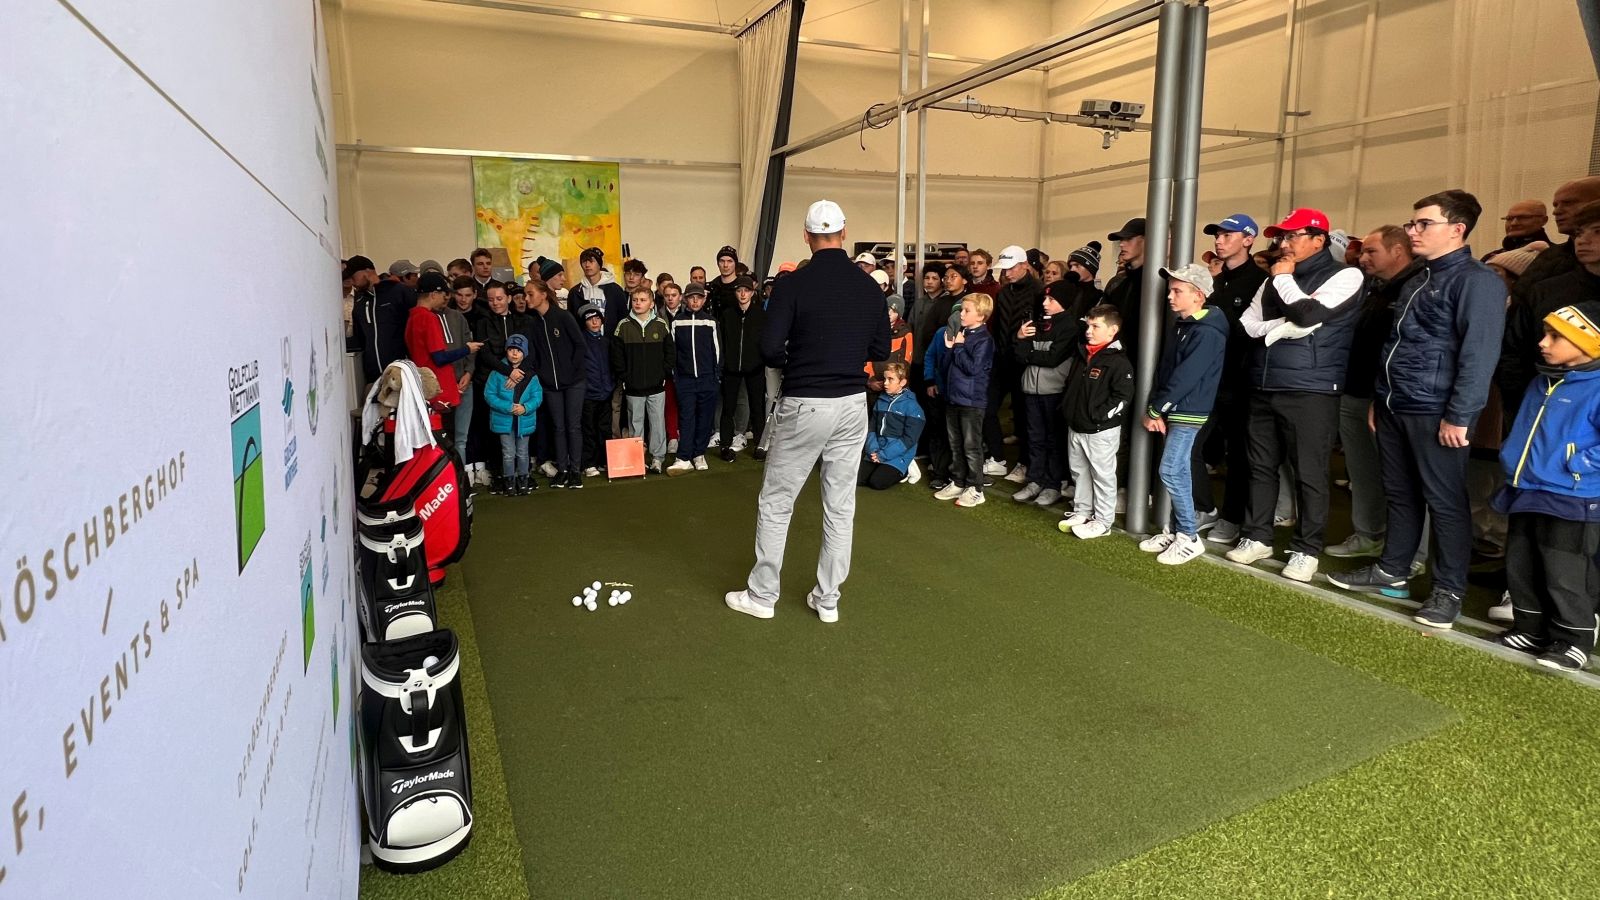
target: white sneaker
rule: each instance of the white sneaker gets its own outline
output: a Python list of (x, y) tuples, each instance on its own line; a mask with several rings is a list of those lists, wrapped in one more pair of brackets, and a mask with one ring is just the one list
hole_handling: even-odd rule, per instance
[(653, 457), (647, 467), (647, 471), (653, 474), (661, 474), (663, 470), (663, 459), (659, 457)]
[(708, 443), (708, 449), (720, 449), (720, 435), (714, 431)]
[(1273, 553), (1273, 548), (1262, 542), (1243, 537), (1234, 548), (1225, 554), (1227, 559), (1236, 563), (1249, 565), (1271, 557)]
[(1056, 490), (1047, 488), (1041, 491), (1039, 495), (1034, 499), (1034, 504), (1042, 508), (1050, 506), (1057, 502), (1061, 499), (1061, 493)]
[(1169, 565), (1180, 565), (1204, 554), (1204, 545), (1198, 535), (1177, 535), (1171, 542), (1169, 546), (1157, 556), (1158, 563)]
[(919, 483), (922, 477), (921, 469), (914, 458), (910, 463), (906, 475), (902, 480), (904, 483), (915, 484)]
[(742, 433), (741, 437), (747, 442), (753, 439), (753, 431), (747, 430)]
[(945, 501), (955, 500), (961, 496), (964, 490), (961, 486), (951, 482), (934, 494), (934, 498), (938, 500)]
[(1072, 534), (1081, 539), (1087, 540), (1102, 537), (1110, 533), (1111, 529), (1110, 525), (1096, 520), (1092, 520), (1075, 526), (1071, 530)]
[(747, 590), (725, 593), (725, 603), (729, 608), (746, 614), (759, 619), (770, 619), (774, 617), (775, 608), (757, 603), (750, 598)]
[(670, 476), (678, 475), (695, 470), (693, 464), (690, 460), (679, 458), (666, 468), (666, 473)]
[(1141, 541), (1137, 547), (1142, 551), (1152, 553), (1161, 553), (1168, 549), (1176, 539), (1176, 535), (1169, 531), (1163, 530), (1163, 532), (1149, 537)]
[(1015, 483), (1021, 484), (1027, 482), (1027, 467), (1022, 464), (1018, 464), (1009, 473), (1005, 475), (1005, 480)]
[(709, 468), (705, 455), (695, 456), (692, 462), (693, 468), (698, 471), (705, 471)]
[(1509, 591), (1505, 591), (1499, 602), (1488, 610), (1488, 618), (1493, 621), (1502, 622), (1509, 622), (1514, 619), (1512, 603)]
[(965, 508), (971, 508), (986, 502), (986, 498), (984, 494), (980, 489), (974, 487), (972, 488), (967, 488), (956, 501), (956, 505)]
[(1281, 574), (1289, 579), (1304, 583), (1310, 583), (1318, 570), (1319, 560), (1315, 557), (1301, 552), (1291, 552), (1289, 560)]
[(838, 622), (838, 610), (836, 604), (833, 608), (820, 606), (816, 602), (814, 595), (808, 594), (806, 602), (808, 607), (816, 612), (820, 621), (829, 624)]
[(744, 450), (747, 444), (747, 439), (742, 435), (736, 435), (731, 440), (730, 445), (730, 449), (736, 453)]
[(1042, 492), (1042, 487), (1036, 483), (1029, 483), (1012, 495), (1012, 499), (1017, 502), (1022, 503), (1031, 501)]
[(985, 459), (981, 473), (988, 476), (998, 477), (1007, 475), (1007, 470), (1003, 462), (995, 459)]
[(558, 469), (552, 461), (547, 461), (541, 465), (540, 470), (547, 478), (554, 478), (558, 473)]
[(1092, 515), (1073, 512), (1064, 516), (1062, 522), (1057, 525), (1063, 532), (1068, 531), (1077, 526), (1088, 522), (1092, 520)]
[(667, 449), (669, 454), (676, 454), (679, 443), (679, 439), (669, 439)]
[(1008, 445), (1015, 445), (1018, 441), (1017, 435), (1008, 435), (1003, 438), (1003, 444)]
[(583, 472), (584, 477), (598, 477), (601, 473), (597, 467), (588, 467)]

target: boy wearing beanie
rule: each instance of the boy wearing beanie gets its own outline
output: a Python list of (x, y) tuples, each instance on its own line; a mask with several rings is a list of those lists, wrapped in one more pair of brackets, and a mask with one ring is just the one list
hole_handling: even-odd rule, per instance
[(1513, 627), (1498, 638), (1502, 645), (1538, 656), (1539, 665), (1574, 672), (1586, 667), (1596, 641), (1600, 540), (1600, 301), (1585, 301), (1559, 309), (1544, 318), (1539, 375), (1527, 389), (1519, 414), (1500, 454), (1507, 480), (1494, 505), (1509, 515), (1505, 571), (1512, 603)]
[(490, 410), (490, 428), (499, 438), (502, 457), (501, 476), (492, 489), (495, 494), (522, 496), (537, 488), (530, 475), (529, 441), (536, 428), (537, 417), (536, 412), (542, 401), (542, 389), (537, 376), (527, 367), (528, 340), (523, 334), (514, 334), (507, 340), (505, 362), (510, 368), (523, 370), (528, 376), (513, 384), (505, 374), (495, 370), (489, 377), (483, 394)]
[(1098, 241), (1092, 241), (1068, 255), (1067, 268), (1069, 278), (1074, 277), (1082, 283), (1093, 287), (1098, 294), (1100, 288), (1098, 273), (1100, 266), (1102, 244)]

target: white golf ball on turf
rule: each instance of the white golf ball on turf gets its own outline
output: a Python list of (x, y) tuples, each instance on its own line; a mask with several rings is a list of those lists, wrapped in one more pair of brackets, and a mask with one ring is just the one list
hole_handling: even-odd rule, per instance
[(597, 592), (601, 589), (603, 585), (600, 581), (594, 581), (590, 586), (593, 591)]
[(623, 591), (619, 598), (619, 602), (625, 603), (633, 597), (631, 591)]
[(576, 607), (578, 606), (582, 606), (584, 602), (583, 598), (575, 595), (572, 599), (572, 605)]
[(588, 611), (595, 611), (597, 607), (596, 603), (592, 600), (586, 602), (585, 606)]
[(619, 601), (617, 597), (613, 596), (613, 597), (608, 598), (608, 605), (613, 607), (617, 606)]

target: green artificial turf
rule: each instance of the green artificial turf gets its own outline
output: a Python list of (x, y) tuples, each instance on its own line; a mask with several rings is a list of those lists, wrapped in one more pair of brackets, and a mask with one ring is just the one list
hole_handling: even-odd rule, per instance
[[(837, 627), (824, 627), (803, 607), (821, 531), (815, 486), (803, 494), (789, 542), (787, 598), (774, 622), (759, 622), (724, 609), (721, 592), (739, 586), (750, 565), (757, 469), (737, 471), (482, 504), (466, 573), (530, 887), (540, 897), (1022, 896), (1053, 887), (1323, 777), (1444, 723), (1444, 709), (1108, 573), (1061, 559), (1049, 544), (1018, 539), (914, 489), (860, 498), (856, 560)], [(570, 596), (595, 579), (635, 584), (630, 605), (589, 612), (570, 606)], [(560, 528), (557, 543), (530, 539)]]
[(438, 869), (415, 875), (394, 875), (369, 864), (360, 868), (360, 897), (364, 900), (412, 900), (416, 898), (471, 898), (475, 900), (519, 900), (530, 896), (523, 873), (522, 852), (513, 824), (494, 720), (489, 705), (478, 647), (458, 566), (444, 587), (436, 591), (437, 612), (442, 625), (455, 631), (459, 640), (460, 679), (468, 724), (469, 752), (473, 777), (473, 805), (474, 823), (470, 845), (456, 858)]
[[(815, 554), (815, 499), (795, 521), (784, 604), (773, 622), (752, 621), (717, 607), (718, 595), (675, 601), (671, 585), (707, 584), (719, 593), (749, 565), (755, 475), (722, 470), (672, 483), (594, 485), (582, 494), (482, 501), (466, 583), (484, 640), (494, 711), (468, 679), (479, 831), (469, 852), (434, 874), (394, 879), (363, 869), (362, 897), (642, 896), (1433, 897), (1592, 896), (1599, 880), (1600, 694), (1215, 566), (1160, 567), (1121, 536), (1085, 543), (1055, 533), (1056, 513), (1018, 507), (994, 490), (987, 506), (959, 513), (917, 487), (861, 497), (855, 564), (839, 626), (821, 626), (800, 605)], [(587, 613), (561, 604), (589, 575), (584, 559), (650, 569), (630, 606)], [(939, 593), (914, 574), (938, 560), (990, 567), (994, 543), (1016, 543), (1027, 567)], [(983, 613), (936, 630), (857, 593), (881, 578), (917, 605), (976, 605)], [(497, 713), (517, 827), (483, 807), (504, 786), (487, 746)], [(1317, 703), (1301, 719), (1253, 723), (1262, 695)], [(1091, 666), (1075, 648), (1122, 659), (1127, 668), (1167, 667), (1162, 678)], [(1313, 742), (1333, 731), (1340, 744), (1271, 754), (1262, 739)], [(991, 586), (1023, 577), (1042, 591), (997, 592)], [(1094, 603), (1115, 611), (1116, 628), (1101, 630)], [(1099, 749), (1051, 756), (1038, 746)], [(1344, 734), (1352, 717), (1368, 746)], [(658, 679), (665, 656), (678, 679)], [(1212, 733), (1245, 722), (1241, 736)]]

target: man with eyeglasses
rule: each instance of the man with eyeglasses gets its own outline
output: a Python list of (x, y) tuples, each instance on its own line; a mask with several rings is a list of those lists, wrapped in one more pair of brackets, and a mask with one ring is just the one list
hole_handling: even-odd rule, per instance
[(1265, 235), (1278, 241), (1270, 279), (1261, 285), (1239, 322), (1249, 339), (1250, 383), (1248, 442), (1250, 498), (1241, 539), (1226, 557), (1246, 566), (1272, 556), (1274, 513), (1278, 501), (1280, 468), (1287, 462), (1294, 472), (1299, 514), (1283, 576), (1308, 583), (1316, 573), (1323, 548), (1329, 501), (1329, 461), (1338, 430), (1340, 398), (1357, 321), (1363, 274), (1327, 252), (1330, 228), (1326, 215), (1318, 209), (1295, 209), (1282, 223), (1265, 229)]
[(1384, 551), (1378, 562), (1355, 571), (1329, 575), (1329, 581), (1340, 587), (1400, 598), (1409, 596), (1407, 575), (1422, 536), (1426, 516), (1431, 515), (1434, 540), (1433, 591), (1413, 619), (1431, 627), (1450, 629), (1460, 612), (1472, 547), (1471, 513), (1467, 485), (1470, 431), (1487, 402), (1504, 329), (1506, 294), (1504, 283), (1488, 266), (1474, 259), (1466, 242), (1483, 210), (1474, 196), (1462, 190), (1447, 190), (1416, 201), (1412, 220), (1403, 226), (1424, 266), (1402, 286), (1393, 328), (1385, 344), (1369, 421), (1376, 435), (1387, 505), (1387, 531)]
[[(1541, 281), (1569, 272), (1578, 267), (1571, 237), (1574, 233), (1572, 219), (1581, 208), (1591, 202), (1600, 201), (1600, 176), (1590, 176), (1569, 181), (1557, 189), (1553, 197), (1552, 214), (1558, 231), (1570, 239), (1564, 243), (1555, 244), (1540, 254), (1525, 269), (1512, 290), (1513, 305), (1527, 302), (1534, 287)], [(1512, 396), (1521, 398), (1520, 389)], [(1533, 377), (1530, 370), (1528, 381)]]
[(1549, 218), (1545, 204), (1539, 200), (1523, 200), (1512, 204), (1503, 218), (1505, 235), (1499, 249), (1485, 256), (1485, 261), (1502, 252), (1518, 249), (1531, 243), (1542, 241), (1548, 244), (1554, 244), (1544, 230)]

